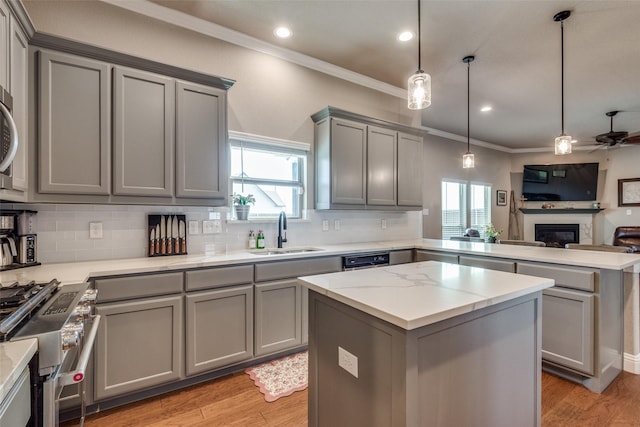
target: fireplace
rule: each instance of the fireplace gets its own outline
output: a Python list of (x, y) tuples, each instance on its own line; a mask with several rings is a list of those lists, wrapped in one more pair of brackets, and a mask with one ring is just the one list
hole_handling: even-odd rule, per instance
[(566, 243), (580, 243), (580, 224), (535, 224), (535, 240), (545, 242), (546, 246), (564, 248)]

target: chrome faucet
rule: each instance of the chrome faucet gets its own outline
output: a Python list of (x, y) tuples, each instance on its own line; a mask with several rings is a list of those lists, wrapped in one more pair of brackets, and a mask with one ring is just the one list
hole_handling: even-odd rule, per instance
[(283, 243), (288, 241), (287, 240), (286, 236), (287, 224), (287, 220), (286, 215), (284, 211), (282, 211), (279, 216), (278, 225), (278, 230), (277, 247), (279, 248), (283, 248)]

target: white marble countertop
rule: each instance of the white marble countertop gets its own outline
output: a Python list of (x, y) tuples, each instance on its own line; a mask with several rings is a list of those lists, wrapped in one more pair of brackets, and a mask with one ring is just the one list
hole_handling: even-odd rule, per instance
[(23, 340), (0, 343), (0, 403), (5, 398), (31, 359), (38, 349), (37, 343), (37, 339), (27, 339)]
[(501, 258), (619, 270), (631, 270), (640, 271), (640, 255), (620, 253), (588, 251), (468, 242), (431, 239), (417, 239), (413, 240), (386, 241), (328, 245), (313, 245), (318, 251), (293, 254), (257, 255), (245, 250), (233, 251), (219, 255), (189, 255), (66, 263), (50, 264), (0, 272), (0, 283), (8, 285), (16, 281), (27, 282), (34, 280), (38, 282), (47, 282), (56, 277), (62, 284), (83, 282), (92, 277), (128, 274), (162, 272), (193, 268), (211, 267), (242, 263), (250, 263), (312, 257), (350, 254), (386, 250), (419, 249), (443, 251), (461, 254), (481, 255)]
[(542, 290), (554, 286), (554, 281), (549, 279), (444, 263), (429, 261), (394, 266), (301, 277), (297, 281), (305, 287), (407, 330), (411, 330)]

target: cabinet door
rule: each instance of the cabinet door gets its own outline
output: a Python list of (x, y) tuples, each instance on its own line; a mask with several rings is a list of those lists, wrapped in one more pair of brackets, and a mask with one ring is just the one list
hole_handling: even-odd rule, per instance
[(253, 285), (248, 285), (190, 294), (186, 296), (186, 311), (187, 317), (186, 332), (186, 374), (191, 375), (208, 371), (252, 358), (253, 354)]
[(114, 75), (114, 194), (121, 195), (156, 196), (171, 196), (173, 192), (175, 84), (173, 79), (151, 73), (116, 66)]
[(0, 403), (0, 426), (15, 427), (24, 427), (30, 425), (31, 412), (30, 377), (28, 366), (22, 372), (12, 387), (7, 392), (4, 398)]
[(255, 350), (256, 356), (261, 356), (301, 345), (301, 288), (297, 283), (296, 279), (259, 284), (255, 285)]
[(110, 93), (109, 64), (73, 56), (44, 51), (39, 51), (39, 88), (39, 192), (45, 193), (88, 194), (109, 194), (110, 158)]
[(28, 95), (28, 42), (27, 38), (15, 17), (11, 15), (10, 24), (9, 42), (10, 56), (10, 91), (13, 97), (13, 107), (12, 114), (16, 123), (20, 142), (16, 155), (12, 164), (13, 184), (14, 189), (26, 191), (27, 187), (28, 133), (27, 135), (28, 123), (27, 99)]
[(0, 86), (7, 89), (9, 86), (9, 69), (10, 61), (9, 40), (10, 14), (9, 10), (4, 0), (0, 0)]
[(556, 363), (589, 375), (594, 375), (594, 312), (595, 294), (554, 287), (543, 291), (542, 318), (542, 358), (547, 361)]
[(389, 254), (389, 265), (395, 265), (400, 264), (409, 263), (413, 262), (413, 250), (399, 250), (397, 251), (391, 251)]
[(367, 129), (366, 125), (338, 119), (331, 119), (331, 126), (331, 204), (365, 205), (366, 201), (366, 147)]
[(182, 295), (177, 295), (161, 298), (154, 298), (101, 305), (97, 304), (97, 311), (102, 317), (94, 349), (95, 371), (95, 379), (94, 398), (99, 400), (137, 391), (176, 380), (183, 376), (183, 320)]
[(379, 127), (369, 126), (367, 132), (367, 204), (372, 205), (379, 205), (396, 206), (397, 161), (397, 132)]
[(223, 198), (227, 197), (228, 177), (226, 155), (226, 92), (220, 89), (184, 82), (177, 82), (176, 138), (176, 196), (181, 197), (206, 198)]
[(421, 137), (400, 133), (398, 135), (398, 147), (397, 162), (398, 166), (397, 177), (397, 204), (400, 206), (422, 206), (422, 171), (423, 167), (422, 152), (423, 141)]

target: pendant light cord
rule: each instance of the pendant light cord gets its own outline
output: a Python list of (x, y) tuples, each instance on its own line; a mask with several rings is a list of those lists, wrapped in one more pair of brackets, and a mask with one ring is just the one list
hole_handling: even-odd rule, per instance
[(418, 0), (418, 70), (422, 70), (421, 63), (421, 19), (420, 0)]
[(471, 61), (467, 62), (468, 69), (467, 70), (467, 104), (467, 140), (468, 146), (467, 153), (471, 152), (470, 151), (470, 62)]
[(563, 22), (565, 21), (560, 21), (561, 27), (561, 117), (562, 135), (565, 135), (564, 114), (564, 29)]

